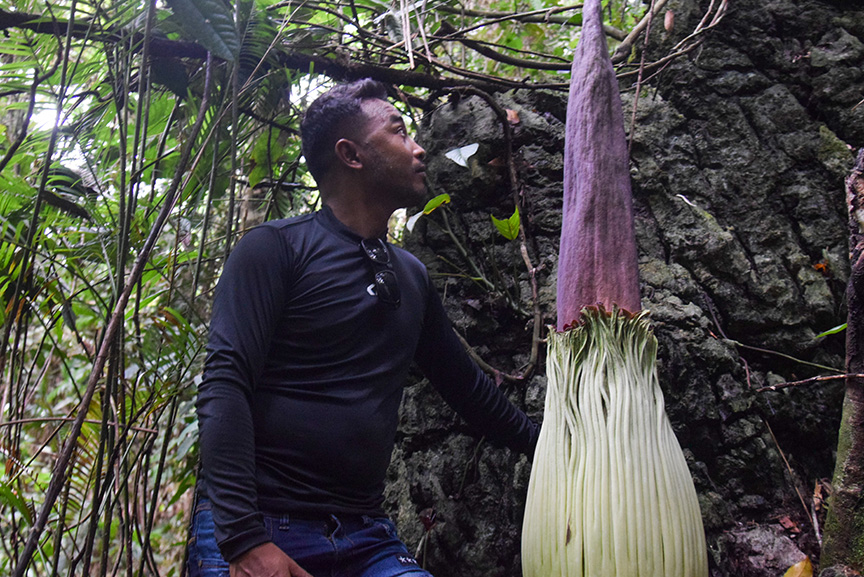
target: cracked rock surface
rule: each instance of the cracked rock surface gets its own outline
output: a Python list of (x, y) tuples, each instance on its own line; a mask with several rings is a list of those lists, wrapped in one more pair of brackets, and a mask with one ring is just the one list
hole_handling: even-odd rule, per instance
[[(855, 2), (736, 0), (721, 24), (698, 50), (676, 61), (641, 89), (635, 124), (629, 127), (634, 91), (622, 84), (625, 115), (633, 140), (631, 160), (643, 307), (649, 310), (660, 346), (658, 366), (669, 414), (693, 474), (708, 535), (712, 576), (743, 577), (777, 575), (807, 554), (818, 563), (818, 533), (797, 494), (810, 506), (815, 486), (831, 477), (842, 391), (840, 382), (758, 393), (758, 388), (830, 373), (828, 367), (843, 368), (843, 334), (817, 338), (818, 334), (846, 321), (843, 294), (848, 272), (844, 179), (853, 162), (852, 150), (864, 144), (864, 83), (864, 9)], [(434, 193), (450, 193), (452, 204), (420, 220), (404, 243), (429, 266), (455, 327), (486, 363), (508, 374), (518, 374), (530, 359), (532, 288), (518, 243), (499, 236), (489, 216), (506, 220), (515, 210), (504, 161), (507, 144), (496, 116), (483, 100), (473, 97), (439, 104), (423, 121), (419, 142), (426, 148)], [(462, 577), (518, 577), (521, 521), (531, 462), (476, 438), (421, 379), (406, 392), (394, 464), (390, 471), (386, 504), (410, 548), (421, 545), (418, 554), (434, 575)], [(536, 276), (544, 325), (554, 324), (555, 277), (562, 203), (564, 94), (517, 91), (496, 96), (498, 104), (519, 114), (512, 141), (529, 252)], [(654, 32), (648, 58), (658, 57), (698, 23), (708, 2), (670, 1), (666, 7), (676, 12), (675, 32)], [(542, 420), (545, 380), (542, 360), (528, 382), (500, 384), (534, 419)], [(446, 157), (446, 151), (476, 142), (479, 150), (463, 168)], [(419, 512), (434, 507), (437, 521), (425, 539)]]

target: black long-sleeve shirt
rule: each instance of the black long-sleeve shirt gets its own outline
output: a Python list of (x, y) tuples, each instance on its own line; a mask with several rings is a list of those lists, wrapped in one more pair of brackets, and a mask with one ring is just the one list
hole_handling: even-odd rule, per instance
[(422, 263), (402, 249), (388, 245), (403, 299), (396, 310), (379, 303), (371, 287), (374, 272), (360, 245), (361, 237), (344, 227), (326, 207), (317, 213), (265, 224), (246, 234), (229, 257), (216, 291), (203, 381), (199, 388), (198, 409), (204, 490), (212, 501), (217, 540), (224, 557), (229, 560), (268, 540), (260, 514), (331, 512), (382, 515), (384, 479), (394, 443), (400, 401), (410, 363), (414, 360), (447, 402), (475, 428), (494, 441), (523, 452), (534, 451), (538, 427), (508, 401), (489, 378), (469, 358), (451, 328), (439, 298)]

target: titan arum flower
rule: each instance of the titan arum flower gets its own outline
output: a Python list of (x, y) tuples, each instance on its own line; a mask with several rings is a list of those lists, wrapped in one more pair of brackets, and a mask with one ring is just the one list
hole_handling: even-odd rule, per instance
[(550, 331), (547, 361), (547, 392), (544, 421), (534, 459), (523, 526), (522, 557), (524, 577), (707, 577), (707, 555), (699, 505), (686, 462), (667, 417), (656, 371), (657, 343), (640, 304), (637, 260), (628, 156), (619, 92), (603, 32), (600, 0), (587, 0), (583, 9), (583, 29), (573, 62), (566, 129), (563, 221), (558, 273), (557, 330)]

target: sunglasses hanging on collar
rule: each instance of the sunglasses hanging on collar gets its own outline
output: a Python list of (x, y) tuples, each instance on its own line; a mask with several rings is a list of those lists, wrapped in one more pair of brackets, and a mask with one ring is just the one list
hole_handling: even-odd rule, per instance
[(401, 294), (397, 277), (393, 268), (389, 251), (385, 242), (379, 238), (363, 239), (360, 244), (365, 256), (373, 264), (375, 293), (381, 303), (394, 309), (399, 307), (401, 300)]

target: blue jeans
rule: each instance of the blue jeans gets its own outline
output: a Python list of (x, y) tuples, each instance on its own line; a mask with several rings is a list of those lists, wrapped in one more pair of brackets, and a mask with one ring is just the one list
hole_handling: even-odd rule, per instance
[[(278, 516), (264, 516), (266, 531), (274, 543), (314, 577), (393, 577), (407, 575), (414, 577), (433, 577), (422, 569), (398, 537), (395, 526), (389, 519), (354, 515), (323, 515), (317, 520), (292, 518), (288, 515)], [(193, 517), (189, 544), (188, 569), (190, 577), (229, 577), (229, 564), (223, 560), (216, 544), (213, 519), (209, 499), (199, 497)]]

